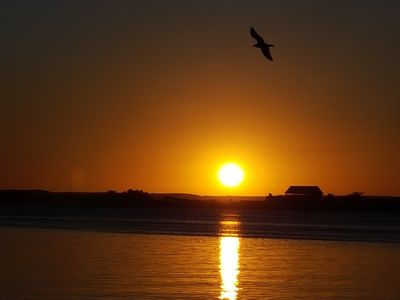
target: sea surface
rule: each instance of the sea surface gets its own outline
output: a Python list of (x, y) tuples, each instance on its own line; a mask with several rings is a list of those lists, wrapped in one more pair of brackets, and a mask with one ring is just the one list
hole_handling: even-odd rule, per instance
[(0, 212), (0, 299), (203, 299), (400, 299), (400, 221), (398, 215), (389, 213), (299, 212), (214, 209), (130, 209), (118, 210), (62, 208), (47, 209), (4, 207)]

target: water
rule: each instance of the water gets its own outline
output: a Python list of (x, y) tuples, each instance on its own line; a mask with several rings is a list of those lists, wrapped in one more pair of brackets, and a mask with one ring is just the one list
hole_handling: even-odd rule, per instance
[[(242, 237), (284, 238), (353, 241), (392, 242), (400, 242), (400, 216), (395, 213), (339, 212), (321, 211), (273, 211), (254, 209), (219, 209), (199, 207), (195, 208), (170, 208), (166, 207), (150, 208), (126, 207), (90, 207), (40, 206), (12, 207), (2, 206), (0, 212), (0, 226), (71, 229), (128, 233), (216, 236), (221, 235), (221, 230), (231, 230)], [(240, 228), (231, 228), (221, 225), (225, 221), (234, 221), (240, 223)]]
[[(156, 213), (146, 214), (142, 212), (133, 219), (126, 216), (94, 213), (87, 215), (66, 214), (65, 209), (63, 214), (52, 213), (32, 216), (25, 215), (11, 216), (10, 211), (0, 217), (0, 299), (220, 299), (400, 299), (400, 243), (387, 242), (398, 238), (397, 220), (391, 216), (351, 215), (284, 213), (259, 214), (239, 212), (213, 212), (202, 215), (198, 213), (180, 215)], [(326, 235), (335, 242), (317, 238)], [(261, 229), (266, 229), (267, 233), (263, 235)], [(291, 238), (275, 238), (287, 235)]]

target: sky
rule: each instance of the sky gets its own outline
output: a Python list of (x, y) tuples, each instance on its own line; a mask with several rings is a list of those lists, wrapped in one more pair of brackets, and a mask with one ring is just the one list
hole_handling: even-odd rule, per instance
[[(347, 194), (357, 191), (377, 195), (400, 195), (400, 1), (343, 0), (333, 1), (306, 0), (246, 1), (222, 0), (216, 1), (144, 0), (135, 1), (2, 1), (0, 5), (0, 94), (0, 188), (43, 189), (58, 191), (100, 191), (136, 188), (151, 192), (180, 192), (207, 195), (250, 195), (283, 194), (289, 185), (319, 185), (324, 193)], [(223, 188), (216, 178), (218, 168), (226, 161), (238, 162), (245, 171), (245, 179), (242, 185), (234, 189)], [(265, 60), (249, 33), (251, 25), (275, 48), (270, 49), (275, 61)]]

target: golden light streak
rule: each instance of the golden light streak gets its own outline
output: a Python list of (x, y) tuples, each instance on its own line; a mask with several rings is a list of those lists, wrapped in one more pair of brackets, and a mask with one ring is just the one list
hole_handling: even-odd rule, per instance
[(239, 281), (238, 282), (239, 266), (239, 259), (240, 237), (220, 237), (220, 266), (221, 284), (221, 288), (220, 299), (237, 300), (238, 287)]
[(240, 238), (237, 236), (238, 232), (238, 227), (240, 223), (237, 221), (220, 221), (221, 230), (221, 234), (227, 236), (220, 236), (220, 265), (219, 265), (221, 280), (221, 284), (220, 286), (221, 290), (219, 299), (236, 300), (239, 288), (238, 289), (239, 282), (238, 277), (240, 270), (239, 271)]

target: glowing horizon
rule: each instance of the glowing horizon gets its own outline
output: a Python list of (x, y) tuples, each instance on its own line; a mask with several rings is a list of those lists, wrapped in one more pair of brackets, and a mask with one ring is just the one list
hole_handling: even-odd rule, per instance
[[(399, 27), (398, 2), (386, 1), (363, 6), (360, 1), (333, 2), (306, 1), (302, 4), (273, 1), (238, 2), (222, 1), (179, 1), (175, 4), (165, 1), (131, 1), (96, 5), (62, 1), (50, 5), (7, 2), (2, 11), (7, 25), (1, 27), (4, 53), (0, 59), (4, 67), (1, 109), (0, 189), (44, 189), (58, 191), (96, 191), (140, 189), (150, 192), (180, 192), (204, 195), (254, 195), (281, 194), (291, 185), (318, 185), (325, 193), (346, 194), (358, 191), (371, 195), (400, 195), (399, 118), (399, 96), (397, 61), (400, 40), (389, 37)], [(216, 169), (224, 161), (234, 161), (245, 170), (245, 181), (230, 191), (215, 180)], [(268, 61), (252, 46), (251, 25), (273, 45), (273, 62)]]

